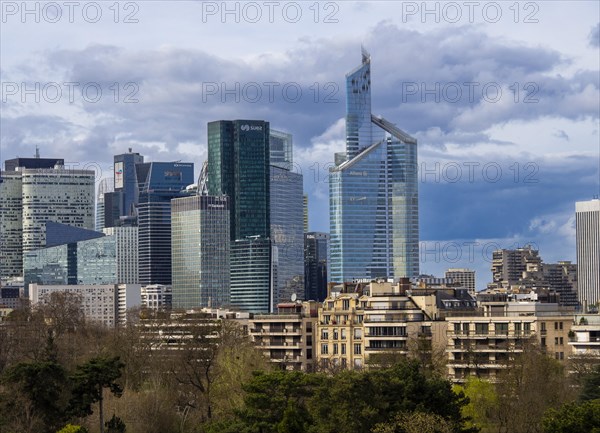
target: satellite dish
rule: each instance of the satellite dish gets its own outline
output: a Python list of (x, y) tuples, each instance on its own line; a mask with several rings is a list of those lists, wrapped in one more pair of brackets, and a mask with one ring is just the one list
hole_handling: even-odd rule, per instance
[(295, 302), (297, 298), (297, 294), (295, 293), (294, 292), (291, 296), (291, 301), (294, 302)]

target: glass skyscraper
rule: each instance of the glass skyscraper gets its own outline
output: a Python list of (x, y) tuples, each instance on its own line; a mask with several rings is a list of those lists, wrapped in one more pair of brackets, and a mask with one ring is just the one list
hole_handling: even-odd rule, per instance
[(208, 123), (208, 152), (207, 185), (208, 194), (214, 196), (228, 195), (230, 210), (230, 257), (231, 305), (244, 311), (257, 312), (269, 312), (272, 300), (272, 280), (270, 226), (270, 152), (269, 145), (270, 127), (268, 122), (257, 120), (238, 120), (230, 121), (222, 120)]
[(200, 307), (212, 307), (216, 308), (229, 305), (230, 300), (230, 261), (229, 250), (230, 234), (228, 196), (209, 196), (195, 195), (172, 200), (172, 303), (174, 308), (190, 309)]
[(594, 199), (589, 201), (576, 202), (576, 237), (577, 259), (578, 297), (584, 313), (600, 301), (600, 199)]
[(323, 302), (327, 295), (327, 260), (328, 252), (329, 234), (317, 232), (310, 232), (305, 233), (304, 242), (305, 281), (305, 299)]
[(278, 166), (271, 165), (270, 172), (270, 216), (271, 238), (273, 250), (273, 300), (272, 307), (273, 311), (277, 311), (277, 304), (281, 302), (289, 302), (292, 294), (296, 294), (299, 299), (304, 299), (303, 231), (303, 175)]
[(171, 285), (171, 199), (184, 196), (184, 188), (194, 182), (194, 163), (162, 162), (146, 163), (136, 164), (136, 172), (139, 191), (138, 218), (138, 232), (139, 246), (138, 250), (139, 262), (138, 270), (139, 274), (139, 283), (143, 285), (154, 284)]
[(337, 167), (330, 169), (330, 226), (331, 230), (329, 280), (333, 282), (342, 282), (358, 280), (369, 280), (380, 277), (385, 278), (416, 277), (419, 273), (419, 253), (417, 151), (417, 141), (386, 120), (371, 114), (370, 55), (363, 49), (362, 64), (346, 76), (347, 102), (346, 129), (346, 155), (336, 154)]
[(293, 137), (291, 134), (271, 129), (269, 138), (270, 144), (270, 164), (287, 169), (291, 169), (293, 162)]

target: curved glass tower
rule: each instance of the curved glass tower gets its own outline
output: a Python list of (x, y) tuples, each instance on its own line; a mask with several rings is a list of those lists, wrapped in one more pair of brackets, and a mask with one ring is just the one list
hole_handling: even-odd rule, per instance
[(347, 102), (346, 129), (346, 158), (330, 171), (330, 268), (329, 281), (342, 282), (380, 278), (416, 277), (419, 273), (418, 183), (417, 168), (417, 141), (388, 121), (371, 113), (370, 55), (363, 49), (362, 64), (346, 76)]

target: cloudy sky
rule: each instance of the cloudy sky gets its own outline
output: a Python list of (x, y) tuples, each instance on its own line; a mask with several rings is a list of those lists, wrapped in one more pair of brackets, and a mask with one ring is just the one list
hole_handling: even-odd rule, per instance
[(191, 1), (81, 2), (2, 2), (0, 70), (2, 85), (0, 159), (33, 155), (38, 145), (42, 156), (63, 157), (74, 167), (95, 168), (99, 178), (111, 176), (112, 155), (132, 148), (151, 161), (194, 161), (197, 174), (206, 156), (206, 123), (218, 119), (263, 119), (294, 136), (295, 170), (303, 172), (305, 191), (309, 194), (310, 230), (329, 231), (327, 173), (335, 152), (344, 149), (345, 74), (360, 63), (361, 43), (372, 55), (372, 108), (419, 140), (421, 271), (441, 275), (447, 267), (468, 267), (477, 269), (479, 289), (490, 279), (489, 258), (494, 248), (515, 248), (532, 242), (546, 261), (575, 260), (574, 201), (587, 200), (600, 193), (600, 23), (599, 2), (427, 2), (195, 2)]

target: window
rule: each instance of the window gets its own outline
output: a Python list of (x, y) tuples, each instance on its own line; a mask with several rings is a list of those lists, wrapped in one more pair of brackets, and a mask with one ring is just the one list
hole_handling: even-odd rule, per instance
[(559, 343), (560, 345), (564, 345), (564, 342), (563, 337), (560, 337), (559, 339)]
[(362, 337), (362, 328), (355, 328), (354, 331), (354, 339), (361, 339)]
[(461, 326), (460, 323), (454, 323), (454, 333), (456, 334), (460, 334), (461, 330)]
[(469, 335), (469, 325), (470, 327), (469, 323), (463, 323), (463, 334), (468, 335)]
[(335, 329), (333, 331), (333, 338), (334, 340), (338, 340), (338, 331), (339, 330)]
[(488, 334), (488, 324), (486, 323), (476, 323), (476, 334), (480, 335), (484, 334)]
[(343, 310), (349, 310), (350, 308), (350, 300), (348, 299), (344, 299), (343, 302)]
[(541, 346), (544, 347), (546, 346), (546, 337), (542, 337), (541, 340)]
[(557, 337), (555, 337), (555, 345), (558, 345), (559, 343), (559, 338)]
[(343, 343), (341, 345), (341, 353), (342, 355), (346, 355), (346, 345), (347, 344)]
[(546, 322), (541, 322), (541, 331), (546, 331)]
[(525, 334), (529, 334), (531, 330), (531, 323), (525, 323), (523, 324), (524, 328), (524, 332)]
[(508, 323), (496, 323), (495, 326), (495, 331), (496, 335), (508, 335)]
[(559, 329), (562, 330), (563, 330), (563, 322), (559, 322)]
[(354, 344), (354, 354), (357, 355), (361, 354), (362, 353), (362, 349), (361, 344)]
[(339, 344), (335, 343), (333, 345), (333, 354), (336, 355), (338, 354), (338, 345)]
[(321, 352), (323, 355), (327, 355), (328, 353), (328, 344), (322, 344), (321, 347)]
[(330, 339), (329, 338), (328, 333), (328, 329), (326, 328), (325, 328), (321, 330), (321, 339), (324, 340)]
[(346, 339), (346, 330), (347, 329), (343, 328), (341, 330), (341, 339), (344, 340)]
[(363, 321), (363, 315), (357, 315), (356, 318), (356, 323), (362, 323)]

